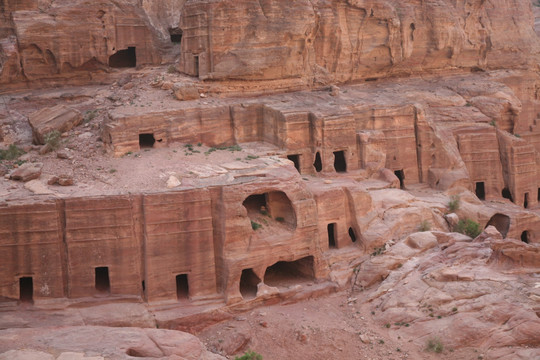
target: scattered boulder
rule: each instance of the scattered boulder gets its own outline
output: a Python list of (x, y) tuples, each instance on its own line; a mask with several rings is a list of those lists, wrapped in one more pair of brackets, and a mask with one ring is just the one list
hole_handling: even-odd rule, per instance
[(43, 164), (41, 163), (25, 163), (11, 173), (10, 178), (13, 180), (27, 182), (38, 178), (41, 176)]
[(173, 188), (177, 187), (181, 185), (181, 181), (176, 177), (171, 175), (167, 181), (167, 188)]
[(33, 138), (33, 142), (36, 144), (45, 144), (45, 135), (53, 131), (57, 131), (63, 133), (80, 124), (82, 120), (82, 115), (78, 110), (62, 105), (57, 105), (53, 107), (44, 108), (33, 113), (29, 117), (29, 121), (32, 128)]
[(67, 149), (63, 149), (63, 150), (58, 151), (56, 155), (57, 155), (57, 158), (62, 159), (72, 159), (73, 157)]
[(195, 86), (191, 84), (179, 83), (175, 83), (173, 87), (173, 91), (175, 96), (177, 99), (182, 101), (199, 99), (200, 95), (198, 90)]
[(54, 192), (48, 188), (45, 184), (38, 180), (31, 180), (24, 184), (24, 187), (28, 190), (35, 194), (39, 195), (50, 194), (54, 194)]
[(49, 179), (47, 183), (49, 185), (53, 185), (57, 184), (61, 186), (70, 186), (74, 184), (74, 180), (72, 176), (66, 175), (60, 175), (58, 176), (54, 176)]

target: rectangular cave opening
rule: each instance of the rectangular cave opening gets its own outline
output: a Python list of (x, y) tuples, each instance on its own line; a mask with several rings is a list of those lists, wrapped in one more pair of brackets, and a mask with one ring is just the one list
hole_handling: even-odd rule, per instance
[(287, 155), (287, 159), (293, 162), (295, 167), (299, 173), (300, 171), (300, 155), (298, 154), (295, 154), (291, 155)]
[(348, 231), (350, 238), (353, 243), (355, 243), (357, 239), (356, 234), (353, 228), (351, 227), (350, 226)]
[(23, 277), (19, 278), (19, 300), (24, 303), (32, 303), (33, 301), (33, 278), (31, 277)]
[(136, 47), (128, 47), (128, 49), (120, 50), (114, 54), (109, 57), (109, 66), (113, 68), (119, 68), (136, 67), (137, 63), (136, 58)]
[(524, 208), (528, 208), (529, 202), (529, 193), (525, 193), (524, 196)]
[(195, 55), (194, 58), (194, 66), (195, 76), (198, 77), (199, 75), (199, 55)]
[(475, 191), (476, 196), (481, 200), (485, 200), (485, 186), (484, 182), (476, 182)]
[(280, 261), (269, 267), (267, 269), (264, 276), (264, 283), (267, 285), (277, 287), (286, 287), (296, 285), (296, 284), (308, 282), (314, 280), (314, 261), (313, 256), (308, 256), (295, 261)]
[(110, 291), (110, 287), (109, 268), (107, 267), (96, 267), (95, 270), (95, 288), (98, 292), (103, 293), (109, 293)]
[(399, 180), (400, 184), (400, 189), (405, 189), (404, 179), (405, 180), (404, 170), (402, 169), (398, 170), (395, 170), (394, 173)]
[(176, 288), (177, 298), (178, 300), (182, 300), (189, 299), (189, 290), (188, 275), (186, 274), (180, 274), (176, 276)]
[(327, 225), (328, 240), (329, 248), (336, 248), (336, 234), (337, 224), (335, 223), (331, 223)]
[(321, 172), (322, 170), (322, 162), (320, 152), (317, 152), (315, 156), (315, 160), (313, 165), (314, 165), (316, 172)]
[(180, 28), (171, 28), (169, 29), (170, 39), (172, 43), (175, 43), (180, 44), (182, 40), (182, 36), (183, 32)]
[(244, 269), (242, 272), (240, 282), (240, 290), (241, 294), (244, 299), (251, 299), (256, 297), (257, 291), (257, 286), (261, 281), (258, 276), (254, 273), (253, 269)]
[(345, 156), (345, 152), (343, 151), (337, 151), (333, 153), (334, 155), (334, 168), (336, 172), (346, 172), (347, 168)]
[(511, 201), (512, 203), (513, 201), (513, 199), (511, 193), (507, 187), (504, 187), (502, 191), (502, 197)]
[(152, 148), (154, 145), (156, 141), (153, 133), (146, 133), (142, 134), (139, 134), (139, 147), (142, 148)]
[(537, 199), (540, 203), (540, 188), (538, 188), (537, 197)]

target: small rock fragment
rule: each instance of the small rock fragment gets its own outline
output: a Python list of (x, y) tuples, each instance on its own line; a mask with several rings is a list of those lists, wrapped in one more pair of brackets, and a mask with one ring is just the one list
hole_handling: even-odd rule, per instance
[(43, 165), (42, 163), (25, 163), (19, 167), (13, 172), (11, 174), (10, 179), (14, 180), (26, 182), (35, 179), (39, 178), (41, 174)]
[(167, 188), (173, 188), (177, 187), (181, 185), (181, 181), (176, 177), (171, 175), (167, 181)]

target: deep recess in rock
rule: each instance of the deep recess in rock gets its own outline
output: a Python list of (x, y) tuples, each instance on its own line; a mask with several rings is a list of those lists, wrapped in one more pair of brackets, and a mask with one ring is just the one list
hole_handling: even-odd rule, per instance
[(280, 261), (269, 267), (267, 269), (264, 276), (264, 283), (270, 286), (279, 287), (286, 287), (309, 281), (314, 279), (313, 261), (313, 257), (309, 256), (295, 261)]
[(136, 51), (136, 47), (128, 47), (128, 49), (120, 50), (114, 54), (110, 56), (109, 61), (109, 66), (113, 68), (118, 68), (135, 67), (137, 66)]

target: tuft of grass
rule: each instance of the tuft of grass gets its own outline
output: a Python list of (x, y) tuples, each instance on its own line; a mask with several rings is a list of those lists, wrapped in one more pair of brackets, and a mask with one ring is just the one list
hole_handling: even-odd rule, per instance
[(481, 229), (479, 223), (476, 222), (470, 219), (465, 219), (467, 220), (459, 220), (459, 221), (454, 228), (454, 232), (458, 232), (459, 233), (464, 234), (474, 239), (475, 238), (480, 234), (482, 230)]
[(460, 199), (459, 195), (453, 195), (447, 205), (450, 212), (456, 212), (460, 207)]
[(383, 254), (385, 250), (385, 246), (382, 246), (378, 248), (374, 248), (374, 250), (371, 254), (371, 256), (377, 256)]
[(251, 221), (251, 225), (252, 229), (256, 231), (257, 230), (260, 228), (262, 228), (262, 225), (252, 220)]
[(283, 222), (286, 220), (282, 217), (276, 217), (275, 220), (279, 222)]
[(431, 223), (427, 220), (423, 220), (420, 224), (418, 228), (419, 233), (420, 232), (423, 232), (431, 230)]
[(172, 65), (170, 65), (167, 69), (167, 73), (169, 74), (173, 74), (177, 72), (176, 68)]
[(20, 148), (14, 144), (10, 144), (7, 150), (0, 150), (0, 160), (14, 160), (21, 156), (21, 155), (25, 154), (25, 151), (24, 151)]
[(444, 349), (444, 346), (440, 340), (441, 339), (435, 338), (430, 338), (432, 339), (428, 339), (426, 346), (426, 350), (430, 352), (438, 353), (442, 353)]
[(52, 150), (56, 149), (60, 146), (61, 134), (58, 130), (54, 130), (50, 132), (46, 134), (45, 133), (44, 140), (45, 144), (49, 145)]
[(97, 115), (98, 110), (96, 109), (92, 110), (89, 110), (85, 112), (83, 120), (83, 123), (87, 123), (94, 119)]
[(235, 360), (263, 360), (263, 359), (262, 355), (250, 350), (251, 351), (248, 351), (243, 355), (239, 357), (235, 357)]

